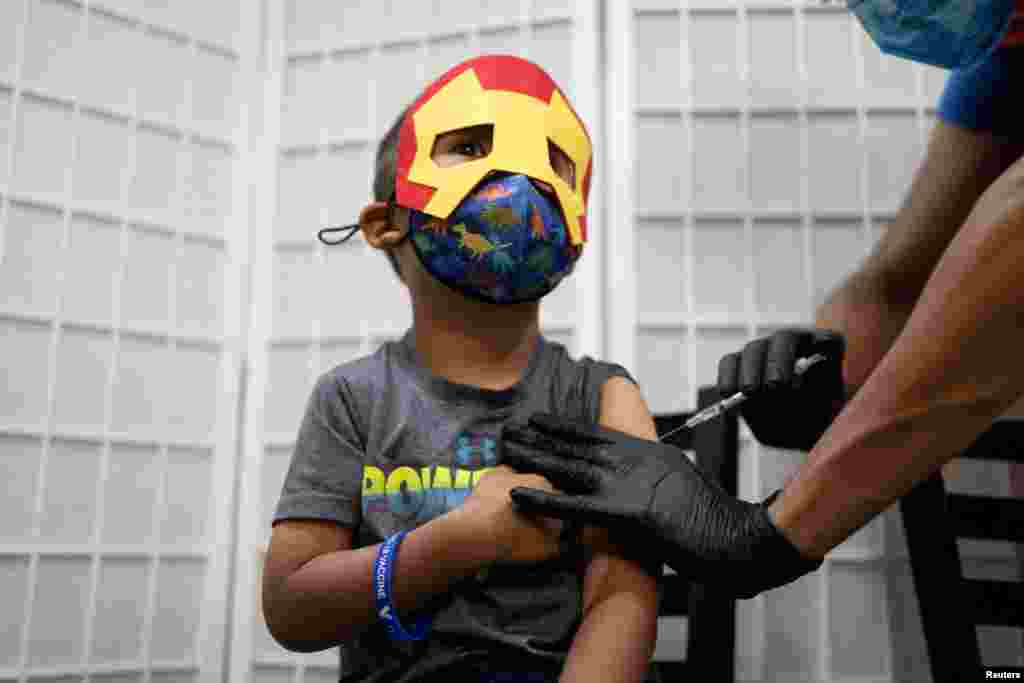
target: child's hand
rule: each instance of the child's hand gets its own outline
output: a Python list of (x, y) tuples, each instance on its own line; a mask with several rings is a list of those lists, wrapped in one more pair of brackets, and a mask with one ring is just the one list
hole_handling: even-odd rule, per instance
[(515, 487), (530, 487), (554, 492), (553, 486), (543, 476), (518, 473), (506, 466), (498, 466), (482, 476), (463, 505), (449, 513), (457, 517), (465, 533), (463, 537), (486, 546), (490, 560), (497, 563), (538, 562), (557, 556), (560, 551), (559, 535), (563, 525), (559, 520), (524, 514), (516, 510), (508, 492)]
[(580, 538), (582, 543), (589, 548), (591, 552), (612, 555), (623, 555), (625, 554), (620, 546), (612, 541), (610, 532), (606, 529), (601, 527), (588, 525), (583, 527)]

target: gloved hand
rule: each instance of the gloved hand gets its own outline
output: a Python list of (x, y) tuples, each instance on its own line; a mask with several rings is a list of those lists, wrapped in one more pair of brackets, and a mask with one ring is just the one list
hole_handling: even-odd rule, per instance
[[(720, 361), (717, 387), (724, 397), (741, 391), (749, 397), (741, 406), (741, 413), (758, 441), (769, 446), (809, 451), (840, 412), (845, 401), (845, 391), (842, 374), (845, 340), (841, 335), (828, 330), (813, 328), (789, 328), (750, 342), (739, 352), (724, 356)], [(795, 372), (796, 360), (821, 353), (827, 358), (811, 366), (801, 375)]]
[(672, 566), (678, 573), (726, 595), (748, 598), (791, 581), (817, 568), (821, 562), (805, 558), (777, 529), (767, 514), (767, 505), (744, 502), (728, 494), (676, 448), (598, 426), (537, 413), (524, 425), (507, 425), (502, 432), (501, 462), (523, 472), (541, 474), (566, 495), (525, 488), (513, 488), (510, 494), (518, 510), (606, 527), (613, 538), (633, 559), (647, 564), (653, 558)]

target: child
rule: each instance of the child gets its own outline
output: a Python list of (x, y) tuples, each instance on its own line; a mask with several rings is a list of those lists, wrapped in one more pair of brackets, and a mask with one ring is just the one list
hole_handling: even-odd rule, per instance
[(508, 492), (517, 485), (552, 489), (545, 479), (500, 466), (497, 446), (502, 425), (540, 411), (580, 418), (654, 440), (654, 424), (637, 388), (623, 368), (585, 358), (578, 362), (539, 334), (538, 301), (571, 272), (586, 236), (585, 209), (591, 170), (591, 144), (585, 128), (551, 78), (537, 66), (512, 56), (485, 56), (457, 65), (425, 90), (379, 143), (373, 201), (362, 211), (358, 226), (371, 246), (383, 250), (410, 294), (414, 325), (400, 341), (388, 343), (371, 356), (341, 365), (320, 377), (308, 405), (276, 514), (264, 575), (264, 614), (273, 636), (288, 649), (310, 652), (341, 644), (341, 678), (345, 681), (641, 681), (647, 674), (656, 636), (657, 582), (652, 573), (617, 555), (588, 530), (586, 547), (549, 520), (530, 518), (514, 511)]

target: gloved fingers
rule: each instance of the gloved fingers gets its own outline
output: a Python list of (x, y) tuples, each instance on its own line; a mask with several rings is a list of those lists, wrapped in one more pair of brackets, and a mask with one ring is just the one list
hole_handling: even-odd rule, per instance
[(815, 328), (813, 338), (813, 353), (823, 353), (828, 359), (829, 364), (837, 363), (841, 366), (843, 360), (845, 355), (846, 343), (845, 338), (839, 333), (834, 331), (821, 328)]
[(529, 458), (531, 452), (553, 455), (563, 460), (586, 463), (610, 468), (615, 466), (615, 461), (604, 453), (603, 445), (607, 443), (603, 440), (592, 446), (589, 439), (581, 443), (551, 436), (531, 425), (511, 424), (503, 427), (500, 440), (504, 452), (508, 452), (511, 447), (519, 447), (519, 451)]
[(500, 436), (500, 441), (503, 447), (508, 444), (515, 443), (521, 446), (535, 451), (547, 453), (570, 454), (572, 449), (564, 440), (556, 438), (529, 424), (513, 423), (503, 426)]
[(623, 521), (624, 514), (584, 496), (574, 496), (551, 493), (532, 488), (516, 487), (510, 490), (510, 495), (518, 510), (527, 514), (534, 514), (600, 526), (611, 526)]
[(842, 369), (845, 352), (845, 340), (842, 335), (833, 331), (819, 328), (812, 328), (805, 331), (801, 339), (801, 343), (797, 353), (797, 357), (808, 357), (819, 354), (825, 356), (825, 360), (812, 365), (801, 375), (794, 376), (791, 385), (796, 389), (801, 389), (809, 382), (821, 383), (819, 381), (842, 383)]
[(763, 381), (766, 386), (773, 387), (788, 386), (792, 381), (795, 374), (795, 366), (804, 340), (810, 340), (810, 335), (803, 331), (793, 330), (785, 330), (776, 333), (767, 339), (767, 348), (764, 369)]
[(545, 477), (555, 487), (568, 493), (585, 493), (595, 490), (599, 482), (599, 475), (594, 471), (594, 466), (580, 461), (537, 452), (531, 449), (525, 449), (513, 443), (507, 443), (502, 446), (501, 464), (509, 466), (520, 473), (537, 474)]
[(739, 384), (740, 352), (724, 355), (719, 362), (718, 371), (717, 389), (721, 392), (723, 396), (730, 396), (740, 391)]
[(739, 379), (739, 390), (748, 395), (753, 394), (764, 388), (764, 374), (770, 348), (771, 338), (765, 337), (750, 341), (744, 348), (740, 358)]
[(589, 445), (593, 444), (610, 443), (609, 434), (598, 425), (556, 416), (548, 413), (534, 413), (529, 419), (529, 424), (543, 433), (556, 438), (564, 439), (573, 444)]
[(513, 424), (507, 425), (502, 428), (500, 441), (503, 451), (507, 452), (509, 446), (514, 444), (520, 446), (520, 450), (557, 456), (565, 460), (578, 460), (591, 461), (595, 459), (588, 455), (588, 441), (581, 444), (574, 440), (550, 433), (535, 426), (531, 424)]

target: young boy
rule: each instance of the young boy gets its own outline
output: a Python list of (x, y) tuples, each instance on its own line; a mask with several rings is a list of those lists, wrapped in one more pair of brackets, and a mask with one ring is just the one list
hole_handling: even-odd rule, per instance
[(519, 474), (499, 464), (499, 429), (540, 410), (594, 422), (655, 440), (653, 420), (628, 372), (616, 365), (569, 357), (563, 346), (544, 340), (539, 332), (538, 301), (571, 272), (586, 237), (585, 211), (591, 168), (590, 137), (558, 87), (538, 66), (512, 56), (485, 56), (457, 65), (432, 84), (398, 120), (379, 145), (374, 184), (375, 201), (362, 210), (358, 226), (370, 245), (385, 252), (411, 297), (414, 325), (400, 341), (388, 343), (371, 356), (341, 365), (320, 377), (307, 408), (276, 515), (264, 573), (264, 614), (273, 636), (288, 649), (311, 652), (340, 644), (343, 681), (525, 681), (636, 682), (647, 677), (656, 634), (657, 582), (652, 573), (619, 556), (590, 529), (582, 547), (577, 532), (560, 532), (555, 522), (516, 513), (508, 493), (515, 485), (553, 489), (541, 476)]

